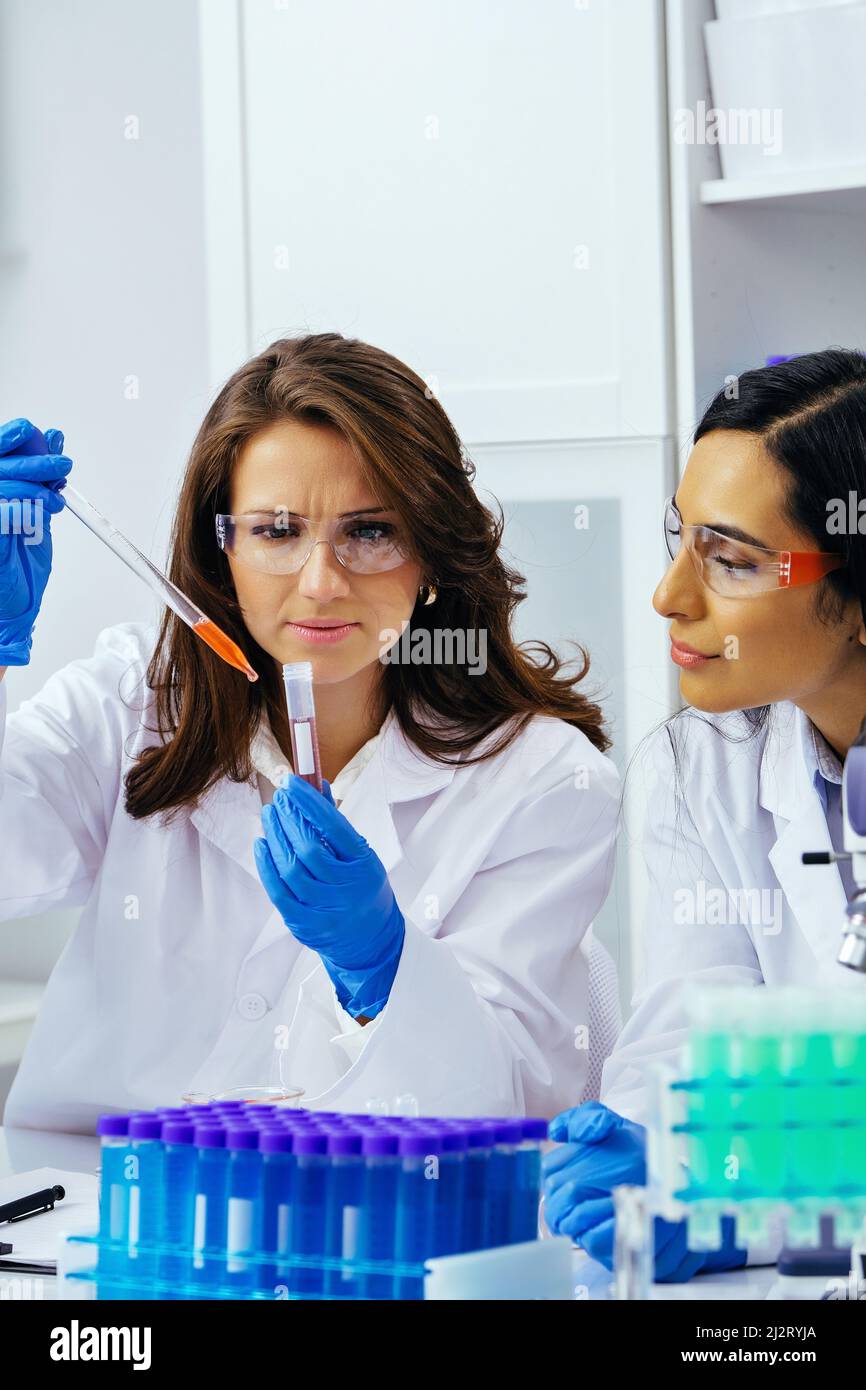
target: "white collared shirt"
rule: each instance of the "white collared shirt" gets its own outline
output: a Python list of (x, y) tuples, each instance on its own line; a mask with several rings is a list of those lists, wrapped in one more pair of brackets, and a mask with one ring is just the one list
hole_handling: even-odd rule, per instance
[[(260, 723), (251, 743), (251, 758), (258, 775), (258, 783), (263, 805), (271, 801), (274, 792), (282, 783), (289, 768), (285, 757), (272, 731), (267, 715), (263, 711)], [(373, 756), (381, 737), (381, 729), (365, 742), (331, 783), (331, 792), (338, 808), (350, 789)], [(391, 711), (382, 725), (392, 716)]]
[[(642, 938), (643, 956), (632, 1014), (605, 1069), (602, 1098), (631, 1118), (641, 1119), (646, 1109), (648, 1066), (661, 1059), (674, 1061), (685, 1041), (690, 991), (706, 983), (753, 985), (799, 984), (866, 991), (866, 979), (836, 963), (847, 901), (838, 865), (806, 866), (802, 854), (833, 849), (814, 727), (804, 713), (789, 702), (774, 705), (764, 726), (754, 731), (743, 712), (710, 716), (689, 708), (654, 735), (629, 775), (644, 777), (652, 813), (646, 817), (643, 846), (650, 884)], [(822, 757), (827, 779), (834, 775), (830, 758)]]

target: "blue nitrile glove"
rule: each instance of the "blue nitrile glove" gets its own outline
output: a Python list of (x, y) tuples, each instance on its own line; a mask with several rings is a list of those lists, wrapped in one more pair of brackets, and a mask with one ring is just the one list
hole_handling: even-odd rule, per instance
[[(594, 1259), (612, 1269), (614, 1236), (614, 1210), (611, 1192), (616, 1185), (646, 1185), (646, 1128), (613, 1112), (599, 1102), (592, 1101), (561, 1113), (549, 1125), (550, 1138), (561, 1142), (561, 1147), (547, 1153), (543, 1158), (545, 1219), (552, 1232), (572, 1237)], [(738, 1268), (746, 1263), (746, 1251), (735, 1248), (733, 1219), (722, 1219), (722, 1248), (716, 1251), (692, 1252), (686, 1248), (686, 1221), (673, 1223), (656, 1216), (654, 1220), (654, 1275), (656, 1282), (683, 1282), (700, 1272)]]
[(319, 954), (335, 987), (341, 1006), (353, 1016), (375, 1017), (387, 1002), (399, 962), (406, 928), (382, 863), (370, 846), (336, 807), (327, 781), (322, 794), (298, 776), (292, 774), (261, 813), (266, 838), (254, 841), (254, 852), (259, 874), (270, 897), (294, 937)]
[(60, 492), (72, 462), (62, 454), (63, 433), (49, 429), (44, 436), (28, 421), (19, 417), (0, 425), (0, 666), (23, 666), (29, 664), (33, 629), (51, 569), (52, 553), (50, 517), (64, 507)]

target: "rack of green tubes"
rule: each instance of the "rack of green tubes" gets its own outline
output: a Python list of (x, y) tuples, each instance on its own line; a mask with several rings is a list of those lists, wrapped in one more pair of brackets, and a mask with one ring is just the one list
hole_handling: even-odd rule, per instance
[(857, 1225), (866, 1211), (866, 1001), (848, 994), (759, 987), (746, 989), (708, 990), (691, 1003), (693, 1022), (684, 1051), (682, 1073), (670, 1088), (680, 1099), (681, 1122), (671, 1125), (672, 1134), (684, 1136), (683, 1162), (688, 1174), (684, 1187), (671, 1194), (683, 1202), (753, 1202), (762, 1200), (851, 1209)]
[(232, 1101), (99, 1117), (97, 1128), (102, 1147), (98, 1236), (70, 1238), (96, 1247), (93, 1268), (70, 1276), (94, 1284), (99, 1299), (423, 1299), (426, 1259), (535, 1240), (538, 1233), (541, 1143), (547, 1138), (547, 1120), (530, 1118), (436, 1118), (338, 1114)]

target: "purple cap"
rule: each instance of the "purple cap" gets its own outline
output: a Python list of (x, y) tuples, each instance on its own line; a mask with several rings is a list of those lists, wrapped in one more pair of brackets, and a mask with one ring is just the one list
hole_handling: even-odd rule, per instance
[(226, 1129), (222, 1126), (211, 1121), (194, 1124), (194, 1141), (197, 1146), (203, 1148), (225, 1148), (226, 1140)]
[(432, 1128), (414, 1128), (403, 1132), (398, 1137), (398, 1151), (401, 1156), (418, 1156), (422, 1157), (441, 1153), (443, 1148), (443, 1137), (442, 1132)]
[(523, 1120), (511, 1119), (501, 1119), (494, 1115), (477, 1115), (471, 1124), (483, 1126), (488, 1135), (488, 1143), (495, 1144), (519, 1144), (523, 1134)]
[(325, 1154), (327, 1150), (327, 1136), (318, 1130), (314, 1131), (306, 1126), (292, 1131), (292, 1153), (300, 1155), (312, 1155)]
[(393, 1132), (388, 1132), (379, 1128), (375, 1129), (364, 1127), (361, 1131), (361, 1151), (366, 1156), (392, 1156), (397, 1154), (398, 1144), (398, 1135)]
[(162, 1129), (163, 1142), (167, 1144), (190, 1144), (194, 1143), (195, 1125), (189, 1119), (169, 1118), (164, 1121)]
[(212, 1110), (217, 1113), (225, 1113), (241, 1111), (245, 1111), (248, 1107), (241, 1101), (236, 1100), (232, 1101), (215, 1101), (211, 1105)]
[(259, 1150), (264, 1153), (273, 1153), (290, 1154), (293, 1146), (293, 1134), (285, 1128), (273, 1127), (260, 1131), (259, 1142)]
[(468, 1146), (465, 1128), (451, 1125), (443, 1125), (440, 1130), (440, 1135), (442, 1146), (442, 1152), (464, 1152)]
[(122, 1114), (105, 1114), (98, 1116), (96, 1131), (97, 1136), (110, 1136), (114, 1137), (127, 1136), (130, 1116), (127, 1112)]
[(250, 1150), (257, 1150), (259, 1143), (260, 1132), (256, 1127), (240, 1123), (236, 1124), (232, 1122), (226, 1126), (226, 1148), (233, 1151)]
[(491, 1147), (494, 1142), (494, 1134), (491, 1128), (482, 1122), (476, 1121), (467, 1121), (462, 1130), (465, 1136), (468, 1149), (479, 1149)]
[(131, 1140), (138, 1139), (148, 1140), (159, 1139), (161, 1135), (163, 1120), (159, 1115), (152, 1113), (144, 1113), (130, 1116), (128, 1133)]
[(186, 1107), (182, 1106), (157, 1107), (156, 1113), (165, 1118), (172, 1118), (170, 1117), (182, 1118), (186, 1116), (188, 1112)]
[(549, 1136), (549, 1122), (541, 1118), (528, 1117), (523, 1119), (522, 1124), (523, 1140), (546, 1140)]
[(498, 1118), (482, 1118), (476, 1122), (486, 1129), (491, 1141), (496, 1144), (517, 1144), (521, 1142), (523, 1135), (522, 1128), (524, 1122), (520, 1119)]
[(360, 1155), (362, 1147), (362, 1134), (347, 1128), (342, 1127), (338, 1129), (325, 1130), (327, 1149), (328, 1155)]

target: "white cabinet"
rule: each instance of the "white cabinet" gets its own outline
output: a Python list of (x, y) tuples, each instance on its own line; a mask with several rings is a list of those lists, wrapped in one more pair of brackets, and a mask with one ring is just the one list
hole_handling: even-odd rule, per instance
[(664, 435), (669, 429), (663, 96), (662, 25), (657, 0), (616, 0), (529, 5), (523, 0), (325, 0), (203, 0), (201, 7), (206, 125), (210, 264), (213, 295), (227, 295), (213, 316), (214, 378), (220, 380), (245, 353), (280, 335), (335, 328), (389, 348), (431, 381), (466, 442)]
[[(662, 567), (661, 510), (671, 479), (674, 418), (670, 296), (664, 30), (661, 0), (472, 0), (201, 0), (206, 212), (212, 381), (217, 385), (248, 355), (280, 336), (334, 330), (375, 343), (403, 358), (428, 381), (450, 415), (478, 468), (477, 485), (500, 498), (509, 520), (505, 540), (529, 586), (517, 619), (519, 637), (544, 637), (566, 655), (571, 639), (587, 645), (594, 662), (588, 685), (602, 697), (615, 739), (614, 755), (623, 769), (639, 739), (671, 711), (675, 694), (664, 626), (649, 606)], [(602, 932), (620, 961), (628, 994), (624, 925), (643, 867), (625, 846), (621, 874)], [(589, 527), (575, 529), (574, 507), (589, 504)]]

